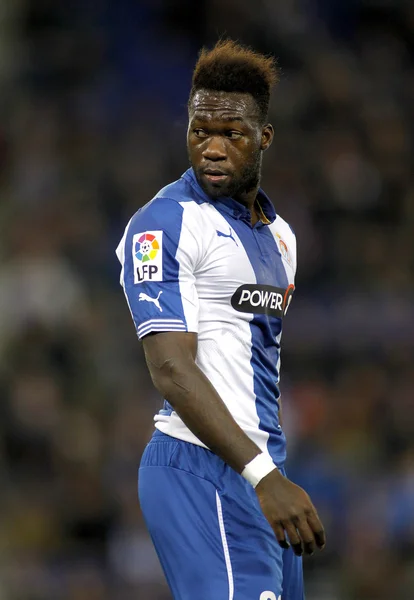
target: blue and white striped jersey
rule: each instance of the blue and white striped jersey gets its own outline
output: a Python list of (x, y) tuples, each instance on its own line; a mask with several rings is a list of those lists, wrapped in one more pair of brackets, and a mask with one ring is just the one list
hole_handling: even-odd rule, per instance
[[(282, 463), (285, 458), (285, 438), (278, 420), (280, 349), (282, 322), (292, 297), (296, 264), (296, 239), (288, 224), (275, 212), (272, 204), (263, 191), (259, 191), (258, 199), (264, 218), (252, 227), (248, 209), (231, 198), (210, 199), (197, 183), (193, 170), (189, 169), (179, 180), (165, 187), (132, 217), (117, 249), (117, 255), (121, 263), (121, 283), (140, 339), (151, 332), (185, 331), (198, 333), (197, 364), (209, 379), (241, 428), (265, 452), (269, 452), (275, 462)], [(203, 446), (202, 442), (187, 428), (168, 402), (164, 402), (164, 407), (155, 417), (155, 426), (168, 435)]]

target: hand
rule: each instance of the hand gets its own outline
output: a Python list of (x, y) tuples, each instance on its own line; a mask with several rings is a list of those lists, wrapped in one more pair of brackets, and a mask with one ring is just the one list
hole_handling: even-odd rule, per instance
[(278, 470), (274, 470), (262, 479), (256, 487), (256, 491), (263, 513), (270, 524), (282, 548), (288, 548), (289, 544), (286, 539), (285, 531), (296, 555), (300, 556), (304, 553), (312, 555), (316, 547), (323, 549), (325, 545), (325, 532), (322, 524), (308, 494), (301, 488), (286, 478)]

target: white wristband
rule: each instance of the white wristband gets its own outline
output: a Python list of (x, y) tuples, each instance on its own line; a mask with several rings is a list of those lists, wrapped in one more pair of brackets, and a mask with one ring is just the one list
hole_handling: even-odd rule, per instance
[(251, 485), (255, 488), (261, 480), (273, 470), (278, 469), (269, 455), (264, 453), (260, 453), (262, 454), (257, 455), (254, 459), (247, 464), (241, 474)]

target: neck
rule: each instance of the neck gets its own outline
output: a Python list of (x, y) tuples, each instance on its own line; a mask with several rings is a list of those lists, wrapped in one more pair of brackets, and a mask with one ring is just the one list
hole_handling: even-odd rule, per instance
[(233, 198), (247, 207), (251, 214), (251, 221), (253, 225), (260, 219), (260, 215), (257, 210), (256, 204), (256, 200), (260, 185), (262, 161), (262, 153), (258, 153), (257, 159), (256, 168), (251, 171), (255, 174), (250, 181), (250, 185), (236, 195)]
[(259, 187), (257, 184), (255, 187), (248, 191), (243, 192), (233, 198), (248, 208), (251, 214), (251, 221), (253, 226), (259, 219), (256, 209), (255, 204)]

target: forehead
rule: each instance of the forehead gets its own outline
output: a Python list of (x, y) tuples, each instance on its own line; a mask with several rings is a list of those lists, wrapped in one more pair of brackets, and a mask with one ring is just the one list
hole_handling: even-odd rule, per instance
[(189, 113), (190, 119), (211, 120), (229, 120), (233, 117), (238, 120), (249, 121), (256, 121), (259, 117), (259, 110), (256, 102), (250, 94), (235, 92), (228, 92), (208, 90), (198, 90), (194, 95), (189, 106)]

